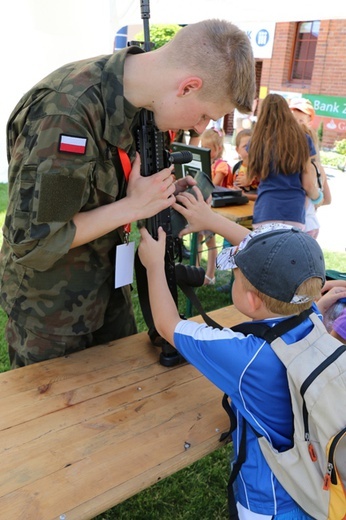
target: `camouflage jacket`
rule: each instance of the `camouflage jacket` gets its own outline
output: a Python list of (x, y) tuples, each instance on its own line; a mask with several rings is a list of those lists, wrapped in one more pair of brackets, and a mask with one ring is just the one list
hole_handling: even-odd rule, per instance
[(123, 241), (123, 229), (118, 229), (88, 244), (69, 250), (76, 230), (72, 218), (77, 212), (86, 211), (112, 202), (125, 196), (126, 180), (114, 157), (115, 146), (124, 149), (133, 160), (135, 153), (133, 128), (137, 121), (139, 111), (123, 98), (123, 71), (126, 54), (142, 52), (135, 46), (109, 55), (68, 64), (49, 75), (24, 95), (10, 116), (7, 128), (9, 171), (9, 202), (3, 230), (3, 243), (0, 262), (1, 303), (5, 311), (25, 327), (53, 334), (83, 334), (98, 329), (102, 324), (105, 311), (114, 282), (115, 245)]

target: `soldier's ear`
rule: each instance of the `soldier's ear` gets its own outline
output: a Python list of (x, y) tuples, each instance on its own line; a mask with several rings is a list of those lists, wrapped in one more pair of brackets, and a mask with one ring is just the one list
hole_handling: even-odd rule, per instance
[(197, 77), (188, 77), (181, 81), (178, 87), (178, 96), (185, 96), (190, 94), (196, 92), (200, 91), (203, 85), (203, 81), (201, 78)]

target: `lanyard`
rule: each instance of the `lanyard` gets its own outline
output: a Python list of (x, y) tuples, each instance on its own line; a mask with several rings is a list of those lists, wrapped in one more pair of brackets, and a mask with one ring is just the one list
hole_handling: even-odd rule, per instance
[[(131, 170), (132, 169), (130, 159), (127, 153), (122, 149), (118, 148), (119, 155), (120, 161), (122, 166), (126, 181), (128, 182)], [(128, 236), (131, 230), (131, 223), (127, 223), (124, 227), (125, 234)]]

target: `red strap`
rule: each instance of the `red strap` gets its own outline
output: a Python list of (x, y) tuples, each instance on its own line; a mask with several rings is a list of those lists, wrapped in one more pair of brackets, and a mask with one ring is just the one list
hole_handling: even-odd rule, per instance
[[(127, 183), (128, 182), (130, 174), (132, 168), (130, 159), (126, 152), (122, 149), (118, 148), (119, 156), (122, 166)], [(131, 227), (131, 223), (129, 223), (124, 226), (125, 233), (130, 233)]]
[(172, 131), (173, 130), (169, 130), (168, 132), (170, 139), (171, 144), (175, 139), (176, 137), (176, 132)]
[(132, 168), (129, 156), (127, 154), (123, 149), (118, 148), (119, 155), (120, 159), (124, 172), (126, 180), (128, 181), (130, 173)]

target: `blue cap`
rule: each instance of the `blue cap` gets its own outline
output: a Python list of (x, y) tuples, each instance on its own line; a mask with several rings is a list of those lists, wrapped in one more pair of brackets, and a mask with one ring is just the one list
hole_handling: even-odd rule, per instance
[(243, 274), (254, 287), (264, 294), (282, 302), (301, 304), (314, 299), (313, 295), (297, 295), (296, 291), (302, 283), (311, 278), (316, 277), (321, 279), (321, 289), (325, 281), (325, 264), (322, 250), (316, 240), (306, 233), (294, 227), (281, 224), (271, 224), (257, 229), (247, 235), (243, 241), (237, 246), (223, 250), (217, 258), (217, 267), (222, 269), (239, 268)]

